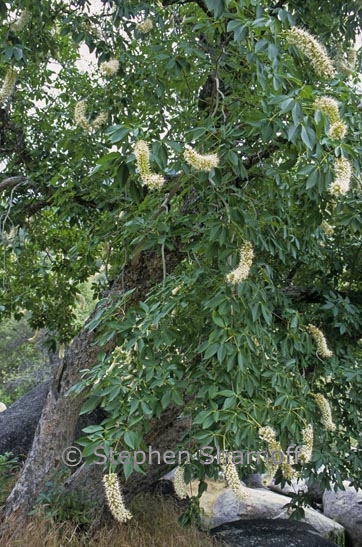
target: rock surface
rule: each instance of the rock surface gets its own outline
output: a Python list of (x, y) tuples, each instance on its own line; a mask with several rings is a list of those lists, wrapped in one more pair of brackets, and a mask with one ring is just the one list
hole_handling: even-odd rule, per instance
[(281, 484), (275, 484), (273, 480), (268, 486), (268, 489), (281, 494), (287, 496), (291, 493), (297, 494), (299, 492), (304, 492), (304, 493), (308, 491), (308, 487), (305, 480), (292, 479), (291, 485), (285, 484), (282, 488)]
[(347, 537), (350, 541), (352, 547), (362, 547), (362, 489), (357, 491), (352, 487), (348, 485), (350, 484), (347, 480), (344, 484), (346, 490), (331, 491), (325, 491), (323, 497), (323, 509), (326, 516), (334, 519), (345, 527)]
[[(11, 452), (22, 459), (24, 459), (31, 448), (34, 436), (49, 389), (50, 382), (47, 382), (36, 387), (16, 401), (4, 411), (0, 413), (0, 454), (7, 452)], [(82, 429), (88, 425), (99, 423), (104, 417), (104, 413), (102, 409), (96, 408), (92, 413), (80, 416), (76, 432), (76, 438), (83, 436)]]
[(1, 433), (0, 440), (0, 454), (7, 452), (11, 452), (15, 455), (20, 456), (25, 456), (28, 452), (31, 446), (35, 432), (49, 387), (49, 383), (45, 383), (35, 388), (15, 402), (0, 414), (0, 429)]
[(218, 545), (228, 547), (336, 547), (336, 544), (328, 540), (322, 538), (312, 527), (305, 523), (294, 521), (277, 519), (273, 520), (261, 519), (255, 519), (253, 520), (239, 520), (231, 523), (225, 524), (211, 530), (211, 534), (220, 542)]
[[(270, 491), (264, 488), (260, 489), (255, 489), (244, 487), (248, 497), (245, 501), (238, 500), (230, 488), (225, 488), (223, 483), (210, 481), (208, 484), (208, 489), (201, 498), (201, 506), (204, 511), (203, 522), (204, 526), (211, 528), (227, 523), (241, 519), (289, 519), (289, 515), (285, 506), (291, 499), (287, 497)], [(332, 540), (339, 545), (344, 545), (344, 530), (343, 526), (312, 509), (306, 508), (304, 522), (312, 526), (323, 538)]]
[(259, 473), (255, 473), (253, 474), (247, 475), (242, 478), (242, 481), (247, 487), (252, 488), (262, 488), (264, 487), (263, 482), (263, 475)]

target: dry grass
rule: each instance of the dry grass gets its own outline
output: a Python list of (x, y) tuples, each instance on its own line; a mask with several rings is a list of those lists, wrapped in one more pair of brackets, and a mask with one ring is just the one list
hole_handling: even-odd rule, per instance
[(206, 534), (193, 527), (185, 529), (178, 524), (179, 511), (172, 502), (165, 499), (146, 496), (138, 499), (131, 507), (134, 517), (129, 523), (121, 526), (114, 522), (110, 525), (105, 525), (90, 536), (90, 535), (70, 523), (52, 524), (47, 520), (39, 518), (33, 519), (23, 531), (16, 537), (10, 535), (1, 541), (2, 547), (124, 547), (215, 547), (216, 543)]

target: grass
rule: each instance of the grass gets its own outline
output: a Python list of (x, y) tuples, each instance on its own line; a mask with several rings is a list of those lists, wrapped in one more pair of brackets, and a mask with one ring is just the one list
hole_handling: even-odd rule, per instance
[(91, 534), (84, 531), (80, 527), (69, 522), (53, 523), (42, 517), (33, 518), (18, 536), (10, 533), (7, 537), (3, 538), (1, 545), (7, 547), (67, 547), (216, 547), (215, 543), (210, 536), (194, 527), (183, 528), (178, 522), (180, 511), (171, 500), (152, 497), (148, 495), (138, 497), (130, 507), (134, 516), (130, 522), (124, 525), (119, 525), (114, 521), (104, 525)]
[[(93, 527), (91, 531), (81, 524), (65, 520), (57, 521), (40, 511), (29, 518), (28, 524), (19, 531), (11, 528), (11, 522), (8, 522), (8, 534), (0, 538), (0, 547), (149, 547), (215, 547), (216, 543), (206, 532), (202, 532), (196, 527), (183, 528), (178, 521), (181, 511), (172, 497), (153, 496), (147, 494), (136, 496), (129, 508), (134, 518), (126, 524), (120, 525), (111, 517), (98, 528)], [(17, 480), (20, 466), (7, 454), (0, 461), (0, 510), (11, 490)]]

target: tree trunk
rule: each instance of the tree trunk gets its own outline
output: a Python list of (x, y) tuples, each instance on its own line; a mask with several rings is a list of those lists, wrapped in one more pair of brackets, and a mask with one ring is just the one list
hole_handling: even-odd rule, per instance
[[(54, 471), (62, 464), (62, 452), (73, 443), (80, 410), (86, 397), (84, 392), (77, 396), (66, 397), (67, 391), (76, 383), (81, 380), (81, 370), (95, 365), (100, 350), (111, 352), (117, 344), (117, 339), (113, 339), (104, 347), (100, 347), (96, 340), (97, 331), (90, 331), (86, 324), (73, 341), (54, 377), (36, 430), (32, 448), (28, 456), (20, 476), (4, 507), (3, 516), (5, 521), (11, 516), (12, 522), (20, 526), (24, 523), (27, 515), (46, 482)], [(165, 264), (162, 263), (161, 256), (154, 252), (144, 252), (136, 256), (130, 265), (126, 267), (108, 293), (110, 299), (130, 289), (134, 289), (127, 307), (145, 298), (151, 287), (162, 280), (164, 273), (164, 266), (169, 274), (180, 261), (183, 256), (179, 251), (165, 252)], [(104, 304), (100, 303), (96, 308), (91, 317), (95, 316)], [(157, 424), (157, 431), (162, 431), (162, 425)]]

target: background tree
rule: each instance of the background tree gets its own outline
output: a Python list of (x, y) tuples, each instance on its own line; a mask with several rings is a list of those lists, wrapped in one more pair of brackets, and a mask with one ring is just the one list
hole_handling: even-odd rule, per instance
[(52, 368), (48, 366), (49, 356), (43, 347), (35, 339), (32, 343), (33, 336), (32, 332), (25, 320), (17, 321), (13, 319), (9, 319), (0, 326), (1, 337), (0, 348), (1, 367), (0, 376), (1, 389), (0, 387), (0, 401), (8, 406), (15, 401), (35, 385), (51, 377)]
[[(352, 50), (361, 19), (361, 4), (351, 7), (337, 0), (323, 3), (217, 0), (145, 2), (103, 1), (96, 15), (88, 11), (89, 2), (19, 1), (15, 7), (0, 1), (2, 16), (1, 68), (4, 85), (1, 90), (2, 210), (2, 312), (4, 317), (28, 314), (31, 328), (48, 328), (50, 348), (63, 344), (69, 346), (56, 372), (28, 459), (5, 508), (21, 522), (54, 469), (60, 466), (63, 449), (72, 444), (79, 414), (101, 405), (108, 416), (80, 441), (89, 464), (96, 445), (141, 449), (149, 444), (195, 451), (202, 446), (254, 450), (265, 446), (260, 428), (271, 425), (281, 446), (304, 444), (312, 423), (316, 439), (311, 460), (300, 469), (307, 476), (318, 476), (324, 485), (348, 477), (360, 486), (360, 388), (361, 287), (360, 190), (361, 119), (356, 56)], [(75, 308), (80, 285), (101, 270), (104, 282), (94, 284), (95, 311), (77, 334)], [(95, 53), (98, 69), (84, 74), (77, 66), (78, 48), (83, 42)], [(124, 467), (126, 500), (142, 486), (141, 476)], [(200, 479), (216, 468), (195, 464), (191, 468)], [(146, 482), (159, 476), (165, 466), (147, 468)], [(189, 417), (187, 431), (174, 425), (179, 415)], [(90, 482), (94, 466), (84, 470)]]

